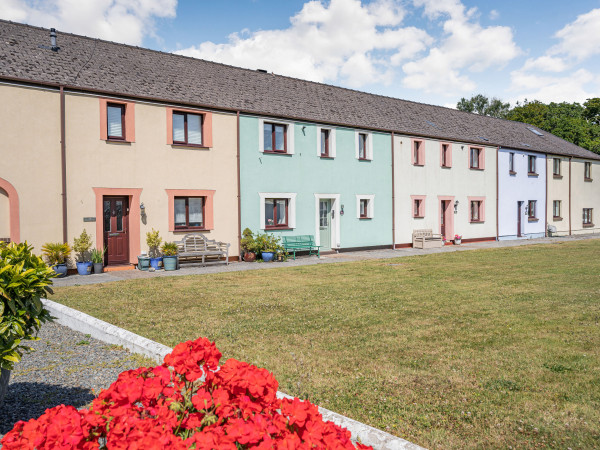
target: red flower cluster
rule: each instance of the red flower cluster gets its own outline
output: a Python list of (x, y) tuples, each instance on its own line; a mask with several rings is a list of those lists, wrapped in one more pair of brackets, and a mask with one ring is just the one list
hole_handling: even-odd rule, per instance
[(46, 411), (41, 417), (25, 422), (20, 420), (0, 442), (5, 450), (22, 449), (195, 449), (199, 450), (220, 449), (365, 449), (370, 447), (351, 443), (349, 431), (323, 419), (316, 406), (307, 401), (276, 398), (278, 383), (270, 372), (245, 363), (231, 359), (219, 367), (220, 353), (214, 344), (204, 338), (177, 345), (161, 366), (132, 370), (121, 373), (116, 381), (96, 398), (89, 410), (78, 410), (71, 406), (61, 405)]

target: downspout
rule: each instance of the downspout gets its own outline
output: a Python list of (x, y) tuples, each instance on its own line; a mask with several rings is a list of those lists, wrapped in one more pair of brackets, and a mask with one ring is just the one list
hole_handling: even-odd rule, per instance
[(546, 174), (545, 195), (545, 219), (545, 235), (547, 238), (548, 234), (548, 217), (549, 211), (548, 213), (549, 207), (548, 209), (549, 204), (548, 199), (548, 175), (549, 169), (548, 171), (549, 159), (547, 153), (546, 156), (546, 162), (545, 166)]
[(572, 202), (571, 195), (571, 188), (572, 182), (571, 169), (572, 157), (569, 157), (569, 208), (569, 235), (573, 234), (572, 233), (572, 227), (571, 206)]
[(241, 190), (240, 151), (240, 113), (241, 112), (237, 111), (237, 153), (236, 157), (237, 161), (237, 186), (238, 220), (238, 256), (240, 262), (242, 260), (241, 247)]
[(499, 152), (500, 146), (497, 147), (496, 156), (496, 240), (499, 241), (499, 165), (498, 167), (499, 161)]
[(65, 115), (65, 100), (64, 87), (60, 85), (60, 122), (61, 144), (61, 165), (62, 187), (62, 211), (63, 233), (63, 242), (68, 243), (67, 207), (67, 188), (66, 175), (66, 148)]
[(392, 175), (391, 179), (392, 183), (392, 249), (395, 249), (395, 181), (394, 174), (395, 170), (394, 161), (394, 132), (392, 132), (391, 137), (391, 155)]

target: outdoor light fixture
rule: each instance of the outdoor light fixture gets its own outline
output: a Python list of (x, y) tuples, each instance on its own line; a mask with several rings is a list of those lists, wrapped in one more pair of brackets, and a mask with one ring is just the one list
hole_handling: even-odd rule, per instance
[(457, 199), (454, 204), (454, 213), (457, 214), (459, 202)]
[(343, 216), (344, 214), (344, 206), (342, 203), (340, 211), (340, 215)]

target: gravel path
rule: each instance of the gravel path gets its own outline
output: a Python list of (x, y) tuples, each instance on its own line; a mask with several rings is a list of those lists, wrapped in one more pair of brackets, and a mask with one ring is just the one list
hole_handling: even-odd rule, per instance
[(18, 420), (26, 420), (39, 417), (46, 409), (62, 404), (72, 405), (78, 408), (88, 405), (101, 390), (110, 386), (121, 372), (143, 366), (156, 365), (153, 361), (132, 353), (120, 347), (112, 346), (55, 323), (45, 323), (39, 334), (40, 340), (30, 343), (37, 350), (25, 355), (12, 372), (7, 393), (3, 404), (0, 408), (0, 437), (11, 429)]

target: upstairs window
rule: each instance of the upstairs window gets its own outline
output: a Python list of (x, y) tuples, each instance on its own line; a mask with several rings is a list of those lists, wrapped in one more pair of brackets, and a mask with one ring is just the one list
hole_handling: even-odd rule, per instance
[(448, 168), (452, 167), (452, 149), (451, 144), (447, 143), (441, 143), (440, 149), (441, 155), (441, 167)]
[(419, 166), (423, 166), (425, 164), (424, 151), (424, 140), (412, 139), (412, 161), (413, 165)]
[(173, 143), (176, 144), (201, 146), (203, 145), (202, 132), (202, 115), (183, 112), (175, 112), (174, 110), (172, 117), (172, 133)]
[(320, 134), (320, 156), (323, 157), (329, 157), (330, 155), (330, 130), (326, 129), (321, 129)]
[(359, 133), (358, 136), (358, 159), (361, 160), (366, 160), (367, 158), (367, 134), (363, 133)]
[(265, 228), (288, 228), (288, 199), (284, 198), (267, 198), (265, 201)]
[(562, 176), (561, 171), (561, 159), (559, 158), (553, 158), (553, 176), (556, 177), (560, 177)]
[(125, 105), (121, 104), (107, 103), (107, 138), (117, 140), (125, 140)]
[(593, 225), (593, 216), (592, 218), (593, 209), (591, 208), (584, 208), (583, 211), (583, 226), (586, 227), (592, 227)]
[(537, 175), (536, 168), (536, 156), (530, 155), (528, 155), (528, 175)]
[(510, 152), (509, 155), (509, 173), (512, 174), (516, 174), (514, 160), (515, 154), (514, 152)]
[(586, 181), (590, 181), (592, 180), (591, 175), (591, 162), (585, 162), (584, 165), (584, 180)]
[(188, 229), (204, 229), (204, 219), (205, 197), (174, 197), (174, 222), (175, 230)]
[(268, 152), (287, 153), (287, 125), (265, 122), (263, 127), (264, 139), (264, 146), (263, 151)]
[(470, 149), (469, 164), (469, 168), (477, 170), (484, 170), (484, 155), (483, 148), (471, 147)]
[(533, 200), (529, 200), (528, 203), (527, 211), (528, 219), (531, 220), (537, 220), (536, 211), (536, 207), (537, 201)]

